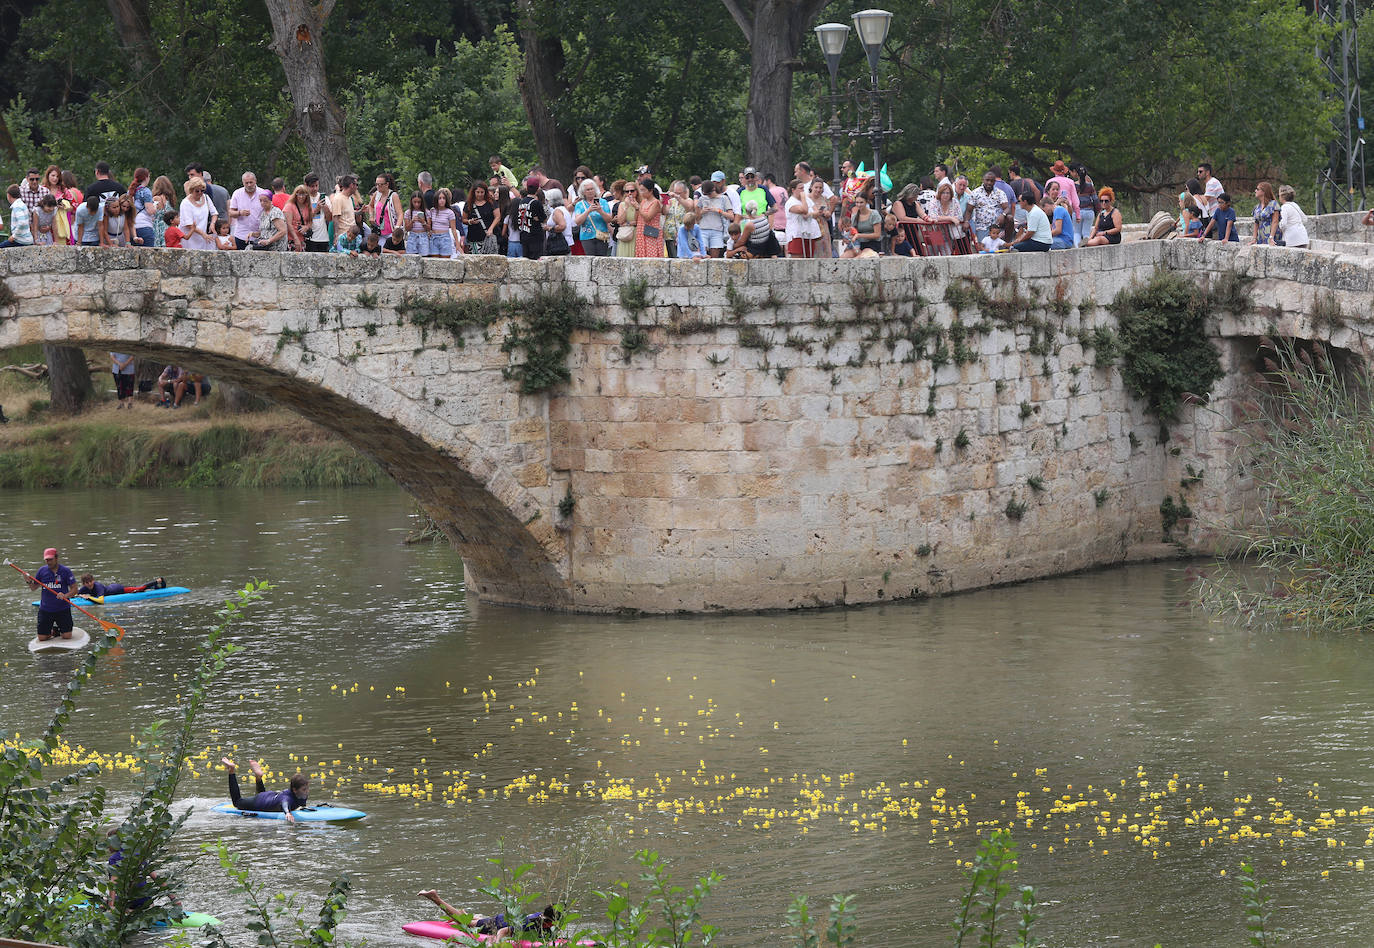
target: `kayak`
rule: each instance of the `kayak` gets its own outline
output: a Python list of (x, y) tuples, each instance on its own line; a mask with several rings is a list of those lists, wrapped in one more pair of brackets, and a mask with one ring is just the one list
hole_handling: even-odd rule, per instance
[[(456, 944), (466, 946), (481, 946), (493, 944), (495, 940), (495, 935), (472, 935), (465, 932), (454, 923), (446, 921), (429, 920), (404, 924), (401, 929), (409, 934), (442, 940), (455, 939)], [(543, 948), (545, 942), (526, 940), (508, 940), (501, 943), (516, 948)], [(592, 948), (598, 943), (590, 940), (583, 940), (577, 943), (582, 948)], [(570, 944), (567, 939), (560, 939), (548, 944), (552, 946), (566, 946)]]
[[(339, 822), (356, 820), (367, 816), (365, 812), (350, 808), (323, 803), (297, 809), (291, 812), (297, 821), (308, 822)], [(220, 803), (210, 808), (211, 812), (254, 818), (283, 821), (287, 818), (282, 811), (262, 811), (244, 810), (233, 807), (231, 803)]]
[(71, 639), (53, 638), (40, 642), (36, 636), (28, 642), (28, 650), (34, 654), (73, 651), (83, 648), (90, 644), (89, 636), (84, 630), (78, 627), (73, 627)]
[[(82, 604), (109, 605), (122, 603), (162, 598), (190, 593), (190, 589), (186, 587), (174, 586), (169, 586), (163, 588), (146, 590), (141, 592), (119, 594), (102, 597), (74, 596), (72, 600)], [(36, 600), (31, 603), (35, 607), (39, 605), (41, 601)]]

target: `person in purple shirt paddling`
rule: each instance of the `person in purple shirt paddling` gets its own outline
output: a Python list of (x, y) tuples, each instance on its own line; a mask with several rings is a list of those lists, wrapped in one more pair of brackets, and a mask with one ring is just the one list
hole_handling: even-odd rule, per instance
[(162, 577), (157, 577), (150, 582), (139, 585), (129, 585), (117, 583), (101, 583), (96, 581), (93, 574), (87, 573), (80, 577), (81, 585), (76, 594), (85, 597), (93, 599), (102, 599), (107, 596), (141, 592), (149, 590), (166, 588), (167, 584)]
[(49, 548), (44, 551), (44, 565), (34, 575), (34, 579), (29, 581), (30, 588), (41, 589), (37, 623), (37, 639), (41, 642), (59, 636), (64, 639), (72, 639), (73, 621), (69, 599), (77, 590), (75, 577), (67, 566), (60, 564), (57, 548)]
[(307, 805), (309, 790), (309, 778), (298, 772), (290, 780), (288, 790), (270, 791), (266, 790), (263, 780), (264, 773), (259, 760), (249, 759), (250, 772), (255, 776), (255, 796), (246, 799), (241, 795), (236, 773), (236, 765), (232, 759), (225, 757), (221, 759), (228, 773), (229, 791), (232, 805), (237, 809), (264, 812), (283, 811), (288, 822), (297, 822), (291, 812)]

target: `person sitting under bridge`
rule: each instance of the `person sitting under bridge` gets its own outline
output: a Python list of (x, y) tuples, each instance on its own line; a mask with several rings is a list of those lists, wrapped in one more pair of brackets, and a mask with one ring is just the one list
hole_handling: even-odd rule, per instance
[(309, 778), (299, 772), (292, 776), (287, 790), (267, 791), (263, 781), (264, 773), (259, 760), (249, 759), (250, 772), (255, 776), (255, 796), (246, 799), (242, 797), (238, 783), (234, 760), (223, 756), (222, 761), (227, 771), (231, 803), (236, 809), (261, 812), (283, 811), (288, 822), (297, 822), (291, 811), (307, 806), (309, 790)]
[(80, 578), (81, 584), (76, 594), (97, 601), (103, 600), (107, 596), (143, 592), (149, 590), (166, 588), (167, 584), (164, 579), (160, 576), (149, 582), (139, 585), (128, 585), (115, 582), (109, 583), (98, 583), (92, 573), (85, 573)]
[(203, 375), (189, 372), (181, 367), (168, 365), (164, 368), (157, 381), (157, 386), (162, 395), (160, 407), (179, 408), (188, 387), (194, 392), (194, 404), (199, 405), (203, 396), (208, 394), (210, 386)]
[[(495, 936), (493, 944), (498, 944), (510, 936), (514, 930), (503, 912), (492, 916), (479, 916), (458, 910), (441, 898), (434, 888), (418, 892), (418, 897), (431, 901), (457, 923), (466, 927), (472, 934)], [(521, 933), (545, 935), (553, 931), (558, 921), (558, 914), (552, 905), (547, 905), (543, 911), (525, 915), (521, 927)]]

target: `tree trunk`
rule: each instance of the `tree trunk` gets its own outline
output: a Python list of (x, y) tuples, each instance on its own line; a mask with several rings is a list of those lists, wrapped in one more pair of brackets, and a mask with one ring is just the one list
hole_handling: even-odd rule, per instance
[(273, 27), (273, 50), (281, 61), (295, 110), (296, 128), (304, 143), (312, 171), (320, 175), (323, 189), (331, 192), (337, 178), (350, 170), (346, 138), (344, 113), (329, 91), (325, 67), (323, 36), (325, 24), (334, 6), (335, 0), (322, 0), (317, 6), (305, 0), (265, 0)]
[(764, 172), (773, 172), (780, 181), (790, 178), (793, 162), (790, 140), (790, 116), (793, 70), (799, 66), (799, 52), (813, 21), (826, 4), (825, 0), (728, 0), (722, 0), (750, 44), (751, 65), (746, 127), (748, 162)]
[(156, 49), (152, 41), (149, 10), (147, 0), (106, 0), (106, 4), (115, 24), (122, 48), (140, 66), (150, 66), (157, 57)]
[(218, 408), (226, 413), (237, 414), (262, 411), (269, 407), (270, 401), (236, 384), (214, 380), (215, 387), (218, 394)]
[(554, 108), (559, 98), (567, 92), (567, 85), (562, 76), (565, 63), (562, 41), (558, 36), (544, 35), (537, 22), (534, 0), (518, 0), (520, 35), (523, 48), (524, 68), (519, 78), (521, 98), (534, 135), (538, 156), (547, 174), (569, 186), (578, 163), (577, 145), (572, 131), (561, 125), (555, 116)]
[(86, 404), (94, 398), (94, 389), (86, 357), (82, 349), (43, 344), (42, 351), (49, 370), (50, 408), (58, 414), (78, 414)]

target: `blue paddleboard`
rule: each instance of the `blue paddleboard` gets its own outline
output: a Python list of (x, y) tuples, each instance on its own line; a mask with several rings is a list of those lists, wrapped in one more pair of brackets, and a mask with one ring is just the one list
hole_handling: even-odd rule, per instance
[[(294, 810), (293, 815), (297, 821), (310, 822), (336, 822), (356, 820), (367, 816), (365, 812), (345, 807), (322, 803)], [(227, 803), (220, 803), (210, 808), (212, 812), (252, 818), (275, 820), (285, 820), (285, 814), (280, 811), (255, 811), (238, 809)]]
[[(134, 593), (128, 593), (106, 596), (103, 600), (103, 604), (108, 605), (174, 596), (189, 593), (190, 589), (186, 587), (173, 586)], [(81, 596), (74, 596), (73, 601), (80, 605), (85, 605), (95, 602), (91, 597)], [(38, 606), (41, 602), (37, 600), (32, 602), (32, 606)], [(102, 603), (96, 601), (97, 606)]]

